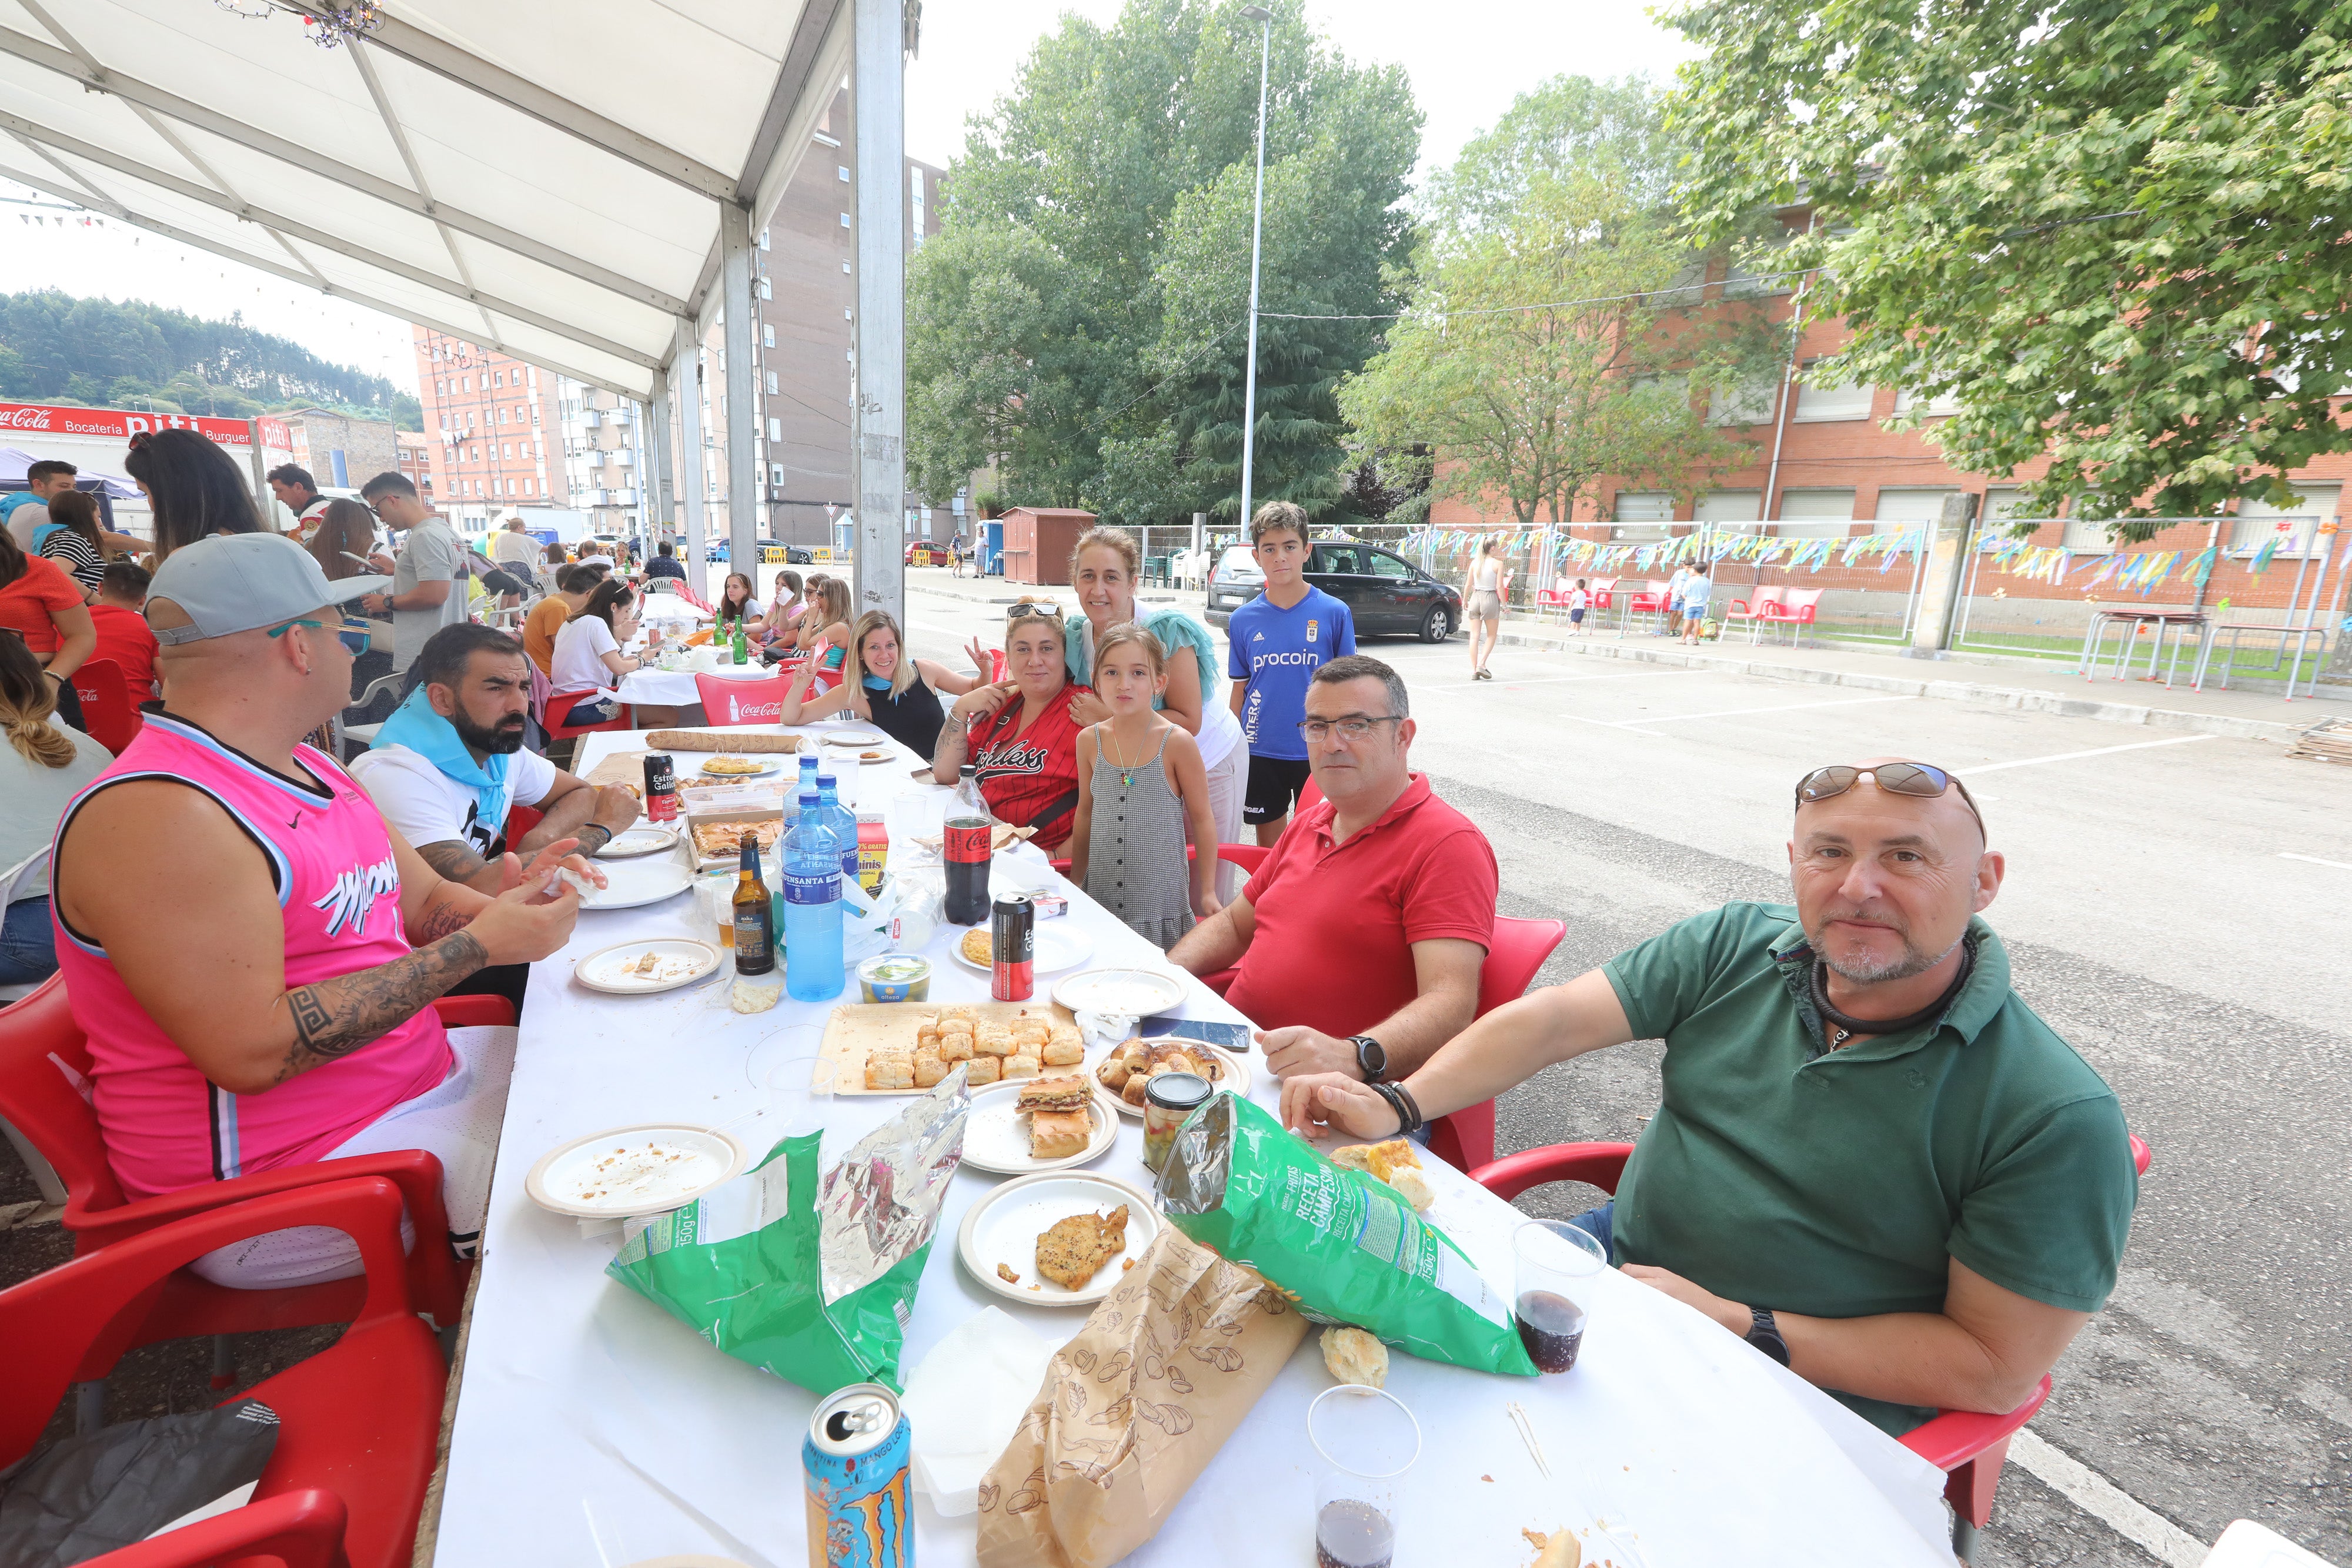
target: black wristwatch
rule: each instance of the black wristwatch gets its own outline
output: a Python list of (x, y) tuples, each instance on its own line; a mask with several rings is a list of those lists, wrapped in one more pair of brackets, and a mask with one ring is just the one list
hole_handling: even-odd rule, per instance
[(1773, 1312), (1768, 1308), (1755, 1307), (1751, 1309), (1752, 1327), (1745, 1337), (1746, 1341), (1785, 1368), (1790, 1365), (1790, 1352), (1778, 1328)]
[(1369, 1035), (1349, 1036), (1349, 1041), (1355, 1048), (1358, 1064), (1366, 1082), (1378, 1083), (1385, 1078), (1387, 1064), (1385, 1051), (1376, 1040)]

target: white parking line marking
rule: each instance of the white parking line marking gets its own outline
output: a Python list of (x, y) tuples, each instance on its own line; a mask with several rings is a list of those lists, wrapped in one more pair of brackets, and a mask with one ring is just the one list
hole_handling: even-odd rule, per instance
[(1699, 669), (1680, 669), (1662, 671), (1604, 674), (1586, 674), (1514, 678), (1499, 677), (1490, 683), (1467, 683), (1425, 685), (1416, 688), (1428, 691), (1460, 691), (1488, 687), (1513, 687), (1528, 685), (1570, 682), (1616, 681), (1668, 676), (1723, 673)]
[(1591, 723), (1638, 732), (1644, 727), (1656, 724), (1727, 717), (1740, 717), (1792, 711), (1922, 700), (1909, 695), (1895, 695), (1698, 713), (1614, 721), (1590, 718), (1580, 715), (1570, 714), (1562, 716)]
[(2155, 740), (1988, 765), (1961, 770), (1969, 778), (1991, 771), (2108, 755), (2126, 751), (2210, 740), (2217, 737), (2209, 734), (2198, 734)]
[(2317, 857), (2288, 852), (2281, 852), (2279, 858), (2308, 862), (2338, 869), (2352, 870), (2352, 862), (2327, 860)]
[(2200, 1568), (2209, 1556), (2209, 1547), (2168, 1520), (2151, 1511), (2102, 1476), (2026, 1429), (2020, 1429), (2012, 1438), (2010, 1457), (2036, 1478), (2171, 1568)]

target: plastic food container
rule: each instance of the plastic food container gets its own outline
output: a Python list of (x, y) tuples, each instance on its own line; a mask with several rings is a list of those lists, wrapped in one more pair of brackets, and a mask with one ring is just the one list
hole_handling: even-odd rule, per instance
[(919, 955), (895, 952), (878, 955), (860, 962), (856, 971), (864, 1001), (870, 1003), (919, 1002), (927, 999), (932, 971), (930, 961)]

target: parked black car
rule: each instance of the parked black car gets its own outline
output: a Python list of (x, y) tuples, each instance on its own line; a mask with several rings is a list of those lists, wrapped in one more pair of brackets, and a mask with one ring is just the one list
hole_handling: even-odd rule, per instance
[[(1463, 621), (1460, 592), (1395, 553), (1377, 546), (1353, 541), (1327, 541), (1314, 544), (1306, 574), (1308, 582), (1349, 605), (1358, 636), (1415, 635), (1432, 643), (1444, 641)], [(1225, 627), (1233, 611), (1259, 595), (1264, 577), (1248, 548), (1239, 545), (1226, 549), (1211, 572), (1204, 612), (1211, 624)]]

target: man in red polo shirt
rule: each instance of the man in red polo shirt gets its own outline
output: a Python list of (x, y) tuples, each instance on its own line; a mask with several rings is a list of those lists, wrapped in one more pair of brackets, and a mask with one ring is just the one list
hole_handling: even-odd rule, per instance
[(1263, 1028), (1258, 1037), (1277, 1076), (1336, 1071), (1370, 1082), (1401, 1080), (1474, 1019), (1482, 963), (1491, 941), (1499, 880), (1494, 853), (1476, 826), (1433, 794), (1427, 778), (1410, 772), (1407, 756), (1414, 733), (1402, 681), (1388, 664), (1363, 655), (1347, 655), (1319, 665), (1307, 690), (1300, 728), (1321, 802), (1298, 813), (1241, 895), (1178, 942), (1169, 957), (1198, 976), (1239, 967), (1226, 998)]

